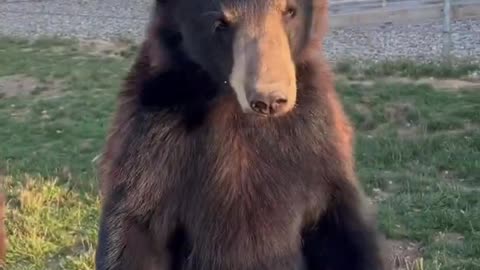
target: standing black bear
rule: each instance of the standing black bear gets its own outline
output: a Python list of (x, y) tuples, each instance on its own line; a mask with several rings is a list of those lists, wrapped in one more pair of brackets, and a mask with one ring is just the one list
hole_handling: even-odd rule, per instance
[(367, 214), (363, 194), (355, 177), (352, 149), (352, 130), (335, 93), (332, 76), (322, 54), (321, 42), (326, 29), (327, 0), (157, 0), (148, 36), (119, 97), (117, 111), (101, 163), (102, 190), (104, 197), (96, 262), (97, 270), (137, 269), (226, 270), (377, 270), (384, 269), (375, 221)]

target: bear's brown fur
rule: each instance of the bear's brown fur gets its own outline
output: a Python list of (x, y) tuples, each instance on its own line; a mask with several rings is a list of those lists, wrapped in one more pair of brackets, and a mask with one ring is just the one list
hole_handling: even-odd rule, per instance
[[(214, 38), (200, 33), (203, 21), (188, 24), (189, 18), (196, 18), (198, 12), (229, 9), (238, 21), (242, 13), (252, 21), (276, 13), (276, 7), (284, 8), (287, 2), (282, 0), (223, 0), (208, 1), (186, 0), (158, 0), (149, 34), (118, 98), (118, 106), (101, 161), (101, 171), (103, 203), (96, 262), (97, 269), (268, 270), (318, 269), (341, 270), (384, 270), (375, 220), (368, 213), (363, 194), (355, 175), (353, 155), (353, 131), (335, 92), (332, 73), (320, 52), (322, 39), (326, 28), (327, 7), (326, 0), (299, 0), (295, 2), (300, 21), (280, 27), (277, 34), (288, 35), (296, 80), (296, 104), (284, 116), (258, 117), (248, 113), (239, 104), (239, 91), (235, 95), (222, 72), (237, 68), (231, 51), (221, 48), (230, 48), (229, 30), (225, 30), (215, 44), (204, 45)], [(231, 41), (244, 33), (254, 36), (258, 29), (242, 32), (232, 27)], [(256, 55), (269, 69), (268, 61), (273, 55)], [(268, 44), (277, 49), (273, 37)]]

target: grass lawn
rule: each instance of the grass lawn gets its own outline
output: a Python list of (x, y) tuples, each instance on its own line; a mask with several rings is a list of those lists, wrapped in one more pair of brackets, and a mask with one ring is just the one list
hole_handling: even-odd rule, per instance
[[(393, 261), (401, 269), (480, 269), (480, 84), (471, 78), (480, 71), (480, 66), (464, 64), (453, 67), (422, 65), (407, 62), (374, 64), (359, 69), (357, 64), (345, 62), (338, 66), (338, 71), (345, 75), (338, 77), (338, 90), (342, 95), (347, 111), (357, 128), (357, 163), (359, 176), (366, 190), (379, 210), (381, 229), (386, 233), (394, 250)], [(94, 269), (93, 261), (99, 206), (95, 168), (92, 161), (101, 148), (114, 106), (115, 96), (133, 59), (134, 49), (125, 44), (112, 46), (106, 43), (93, 44), (51, 40), (43, 40), (32, 43), (2, 38), (0, 44), (0, 180), (8, 196), (7, 228), (10, 236), (6, 270)], [(436, 76), (436, 79), (421, 79), (425, 76)]]

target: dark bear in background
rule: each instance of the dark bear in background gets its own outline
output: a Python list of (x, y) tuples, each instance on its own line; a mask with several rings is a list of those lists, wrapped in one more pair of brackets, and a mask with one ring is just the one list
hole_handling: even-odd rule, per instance
[(321, 43), (326, 29), (327, 0), (157, 0), (147, 38), (118, 98), (118, 107), (101, 162), (103, 205), (96, 259), (96, 270), (112, 269), (255, 270), (292, 270), (296, 269), (337, 270), (379, 270), (384, 268), (375, 220), (367, 211), (364, 195), (355, 177), (352, 147), (352, 129), (335, 92), (332, 75), (322, 55)]

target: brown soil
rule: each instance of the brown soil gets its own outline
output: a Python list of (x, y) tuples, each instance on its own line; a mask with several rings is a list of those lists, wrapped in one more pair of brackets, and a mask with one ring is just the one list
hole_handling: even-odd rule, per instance
[(391, 251), (391, 255), (389, 261), (392, 270), (419, 270), (421, 269), (420, 265), (422, 264), (422, 256), (420, 244), (408, 241), (392, 240), (388, 240), (388, 247)]
[(16, 96), (24, 96), (29, 95), (33, 92), (39, 87), (40, 83), (37, 79), (30, 77), (22, 75), (14, 75), (10, 76), (0, 77), (0, 96), (4, 98), (8, 98)]
[(395, 124), (404, 126), (408, 124), (409, 123), (408, 116), (415, 113), (416, 109), (414, 105), (409, 103), (393, 103), (386, 107), (384, 112), (385, 116), (385, 120), (386, 119), (390, 122)]
[(79, 43), (79, 50), (88, 54), (98, 56), (121, 57), (126, 55), (132, 49), (132, 44), (125, 42), (120, 41), (112, 42), (114, 41), (94, 40), (81, 40)]
[[(427, 84), (438, 90), (454, 91), (465, 90), (480, 90), (480, 80), (472, 80), (450, 79), (424, 78), (416, 80), (414, 79), (398, 77), (389, 77), (381, 80), (380, 81), (388, 83), (392, 83), (415, 84), (417, 85), (422, 84)], [(361, 85), (369, 87), (373, 86), (375, 83), (375, 81), (369, 80), (347, 80), (348, 83), (354, 85)], [(338, 78), (343, 78), (342, 76)]]
[(440, 233), (434, 238), (435, 242), (441, 242), (450, 245), (455, 245), (459, 246), (463, 245), (465, 239), (463, 235), (456, 233)]
[(46, 83), (42, 83), (37, 79), (33, 77), (28, 76), (19, 74), (20, 75), (16, 75), (6, 76), (0, 77), (0, 98), (8, 98), (21, 96), (38, 95), (45, 98), (53, 98), (59, 96), (61, 91), (63, 88), (63, 82), (59, 80), (53, 80)]

